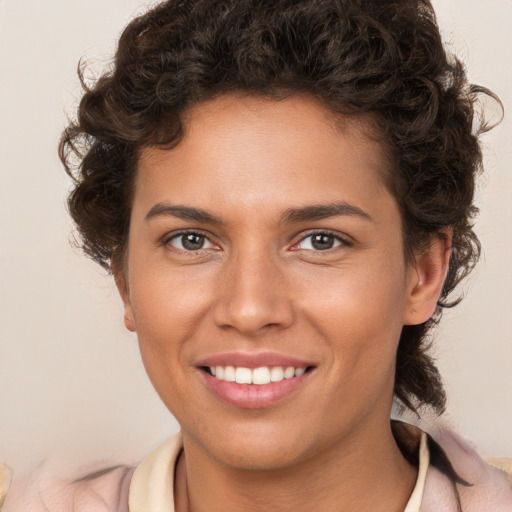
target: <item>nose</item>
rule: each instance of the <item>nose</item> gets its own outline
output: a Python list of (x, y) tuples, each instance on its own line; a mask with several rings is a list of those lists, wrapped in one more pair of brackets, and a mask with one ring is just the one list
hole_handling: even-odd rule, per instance
[(223, 270), (220, 280), (218, 299), (214, 309), (214, 321), (216, 325), (224, 329), (234, 329), (247, 336), (255, 337), (273, 328), (279, 330), (289, 327), (294, 322), (294, 312), (291, 295), (283, 269), (272, 255), (260, 251), (256, 253), (239, 253), (233, 256), (231, 260)]

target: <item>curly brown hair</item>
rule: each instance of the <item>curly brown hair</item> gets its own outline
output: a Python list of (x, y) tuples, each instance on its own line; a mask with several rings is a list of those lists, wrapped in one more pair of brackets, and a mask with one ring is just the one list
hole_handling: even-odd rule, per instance
[(444, 236), (448, 227), (452, 232), (452, 254), (436, 317), (420, 325), (403, 327), (396, 362), (395, 396), (399, 403), (416, 412), (420, 406), (432, 406), (439, 414), (444, 410), (446, 398), (440, 375), (428, 350), (430, 343), (429, 331), (440, 319), (441, 308), (453, 305), (460, 299), (447, 300), (458, 283), (472, 270), (480, 254), (480, 245), (471, 225), (477, 211), (473, 203), (475, 178), (481, 169), (482, 158), (477, 136), (485, 127), (472, 131), (475, 97), (484, 90), (468, 83), (463, 65), (444, 50), (432, 6), (428, 0), (168, 0), (132, 21), (121, 35), (112, 68), (89, 87), (84, 79), (83, 66), (78, 68), (84, 91), (76, 121), (69, 124), (60, 141), (60, 155), (67, 172), (76, 180), (68, 204), (86, 254), (110, 271), (113, 260), (121, 265), (126, 248), (134, 179), (141, 149), (150, 146), (173, 148), (184, 137), (181, 121), (185, 108), (220, 95), (240, 92), (278, 98), (298, 92), (319, 97), (333, 112), (345, 115), (369, 114), (375, 122), (392, 164), (387, 182), (401, 209), (406, 257), (427, 247), (432, 235)]

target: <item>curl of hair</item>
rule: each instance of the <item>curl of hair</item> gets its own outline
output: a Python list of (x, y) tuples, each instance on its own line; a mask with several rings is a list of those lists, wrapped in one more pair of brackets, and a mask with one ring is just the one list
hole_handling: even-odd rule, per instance
[(59, 153), (67, 171), (76, 182), (67, 202), (86, 254), (110, 271), (113, 261), (121, 265), (126, 248), (134, 180), (140, 149), (150, 146), (173, 147), (183, 138), (182, 115), (187, 107), (223, 94), (246, 93), (278, 98), (294, 93), (309, 94), (321, 99), (334, 112), (344, 115), (368, 114), (374, 119), (391, 163), (387, 182), (401, 209), (406, 259), (427, 248), (431, 236), (452, 236), (452, 254), (436, 317), (422, 325), (404, 326), (397, 353), (395, 397), (404, 406), (416, 411), (426, 404), (441, 413), (445, 405), (445, 394), (438, 370), (428, 352), (430, 330), (439, 319), (441, 308), (455, 305), (459, 299), (449, 300), (450, 293), (475, 265), (481, 250), (472, 226), (477, 210), (473, 203), (475, 178), (481, 169), (482, 157), (476, 133), (472, 132), (476, 95), (491, 92), (469, 85), (461, 62), (445, 53), (430, 1), (422, 0), (168, 0), (132, 21), (121, 35), (112, 69), (88, 87), (79, 68), (84, 91), (76, 120), (64, 130)]

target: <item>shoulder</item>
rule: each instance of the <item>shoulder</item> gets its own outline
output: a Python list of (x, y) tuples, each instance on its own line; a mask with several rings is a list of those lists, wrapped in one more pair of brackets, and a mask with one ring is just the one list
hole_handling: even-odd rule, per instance
[(82, 471), (70, 476), (57, 476), (46, 467), (42, 466), (29, 474), (13, 480), (2, 508), (2, 512), (18, 512), (22, 511), (43, 512), (128, 512), (128, 492), (133, 468), (126, 466), (117, 466), (98, 469), (92, 471)]
[[(512, 493), (508, 476), (504, 471), (490, 465), (482, 458), (471, 444), (449, 428), (443, 427), (437, 427), (431, 433), (432, 437), (446, 455), (456, 474), (470, 485), (457, 484), (456, 487), (460, 497), (463, 512), (512, 512)], [(439, 512), (457, 510), (457, 502), (454, 491), (454, 487), (449, 478), (436, 467), (431, 460), (425, 484), (424, 496), (422, 510), (426, 512), (434, 511)]]
[(2, 462), (0, 462), (0, 511), (3, 505), (6, 495), (7, 491), (10, 486), (11, 478), (12, 478), (12, 474), (9, 468)]

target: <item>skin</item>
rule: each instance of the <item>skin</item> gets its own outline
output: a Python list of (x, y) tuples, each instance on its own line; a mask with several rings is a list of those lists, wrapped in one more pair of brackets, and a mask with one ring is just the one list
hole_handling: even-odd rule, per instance
[[(175, 487), (177, 511), (256, 510), (281, 511), (323, 510), (403, 510), (414, 485), (417, 471), (402, 458), (390, 430), (396, 351), (402, 325), (422, 323), (433, 314), (446, 271), (449, 255), (448, 242), (435, 238), (429, 249), (410, 264), (405, 262), (399, 208), (383, 180), (388, 165), (381, 145), (365, 135), (369, 120), (340, 119), (314, 98), (295, 96), (280, 101), (248, 96), (224, 96), (193, 107), (185, 114), (185, 138), (173, 150), (146, 149), (141, 156), (135, 188), (125, 268), (114, 271), (125, 309), (126, 328), (137, 332), (144, 365), (159, 395), (181, 425), (185, 450), (178, 463)], [(314, 368), (295, 393), (268, 407), (253, 410), (228, 404), (207, 388), (197, 361), (230, 350), (246, 353), (273, 351), (313, 363)], [(288, 210), (344, 202), (365, 214), (346, 213), (318, 219), (282, 220)], [(164, 208), (178, 205), (205, 210), (222, 223), (177, 218)], [(187, 252), (178, 233), (188, 229), (205, 236), (203, 249)], [(322, 251), (312, 245), (311, 234), (327, 233), (333, 247)]]

